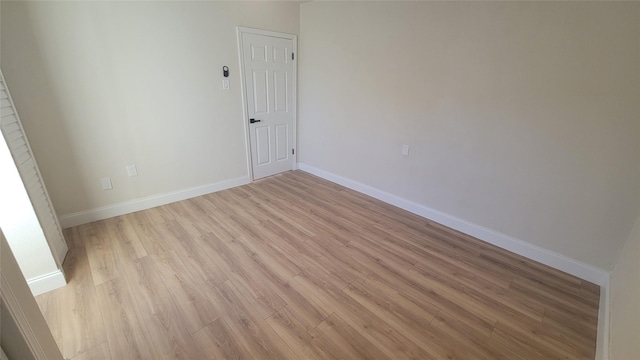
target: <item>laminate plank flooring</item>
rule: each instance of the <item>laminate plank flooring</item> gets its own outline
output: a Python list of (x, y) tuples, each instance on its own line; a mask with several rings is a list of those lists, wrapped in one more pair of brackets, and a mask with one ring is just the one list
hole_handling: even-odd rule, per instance
[(359, 193), (297, 170), (268, 178), (240, 187), (64, 230), (70, 250), (64, 265), (69, 285), (37, 297), (37, 301), (64, 356), (71, 359), (527, 359), (594, 359), (600, 287), (511, 253)]

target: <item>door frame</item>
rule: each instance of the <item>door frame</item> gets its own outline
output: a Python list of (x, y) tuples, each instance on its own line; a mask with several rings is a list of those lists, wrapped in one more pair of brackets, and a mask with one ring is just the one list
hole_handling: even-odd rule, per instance
[[(8, 347), (0, 348), (0, 360), (7, 358), (5, 352), (13, 351), (22, 354), (30, 353), (37, 360), (62, 360), (63, 356), (45, 320), (31, 291), (0, 228), (0, 297), (11, 319), (6, 319), (14, 322), (18, 329), (18, 333), (10, 335), (9, 341), (21, 338), (24, 342), (9, 342)], [(7, 337), (3, 332), (2, 336)]]
[(297, 144), (297, 65), (299, 56), (297, 49), (297, 35), (266, 30), (240, 26), (236, 26), (239, 61), (240, 86), (242, 95), (243, 124), (245, 135), (245, 143), (247, 168), (250, 180), (253, 181), (254, 177), (252, 165), (250, 137), (250, 128), (248, 124), (248, 109), (245, 80), (243, 40), (243, 34), (253, 34), (288, 39), (293, 41), (293, 51), (295, 58), (293, 61), (293, 95), (294, 99), (292, 105), (293, 125), (292, 134), (293, 140), (292, 140), (295, 151), (292, 155), (293, 159), (293, 170), (298, 169), (297, 152), (298, 147)]

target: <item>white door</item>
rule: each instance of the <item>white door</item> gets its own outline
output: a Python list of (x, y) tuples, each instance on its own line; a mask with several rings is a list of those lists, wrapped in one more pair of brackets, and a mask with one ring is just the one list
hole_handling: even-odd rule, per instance
[(250, 148), (251, 166), (254, 179), (261, 178), (294, 169), (295, 159), (295, 84), (296, 79), (295, 68), (295, 36), (283, 37), (245, 32), (241, 30), (242, 61), (247, 115)]

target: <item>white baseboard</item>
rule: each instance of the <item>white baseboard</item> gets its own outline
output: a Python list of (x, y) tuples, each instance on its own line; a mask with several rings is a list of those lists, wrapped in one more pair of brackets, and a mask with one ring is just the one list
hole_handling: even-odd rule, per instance
[(66, 285), (66, 280), (64, 275), (61, 270), (56, 270), (56, 271), (33, 278), (28, 280), (27, 283), (33, 295), (36, 296), (56, 289), (62, 287)]
[(307, 172), (398, 207), (469, 235), (491, 244), (565, 272), (601, 286), (605, 284), (610, 274), (603, 270), (568, 257), (481, 226), (466, 221), (394, 195), (344, 177), (302, 163), (298, 163), (298, 169)]
[(610, 337), (609, 339), (610, 325), (610, 276), (607, 276), (604, 284), (601, 285), (597, 331), (596, 354), (595, 360), (609, 360), (609, 345)]
[(243, 185), (250, 183), (250, 177), (244, 176), (211, 184), (178, 191), (141, 198), (116, 204), (80, 212), (73, 213), (60, 216), (61, 227), (66, 228), (109, 218), (155, 207), (195, 197), (222, 190)]

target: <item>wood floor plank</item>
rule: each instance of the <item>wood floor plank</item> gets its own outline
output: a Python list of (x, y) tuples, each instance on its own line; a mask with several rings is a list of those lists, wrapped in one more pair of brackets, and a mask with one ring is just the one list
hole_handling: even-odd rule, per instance
[(234, 335), (226, 324), (224, 319), (218, 319), (210, 324), (194, 333), (194, 337), (198, 346), (203, 354), (207, 354), (208, 358), (215, 359), (231, 359), (236, 360), (253, 358), (249, 350), (245, 348), (236, 340)]
[(265, 283), (262, 274), (258, 272), (251, 273), (246, 269), (252, 267), (252, 260), (243, 255), (239, 257), (223, 242), (213, 236), (208, 239), (212, 245), (216, 249), (226, 266), (227, 277), (233, 281), (238, 290), (242, 292), (245, 296), (249, 296), (255, 300), (254, 305), (256, 310), (259, 311), (263, 319), (268, 317), (276, 311), (285, 306), (286, 302), (278, 295), (276, 291)]
[[(511, 354), (505, 353), (500, 350), (487, 345), (490, 336), (481, 332), (475, 331), (475, 329), (463, 321), (456, 319), (456, 317), (444, 311), (436, 315), (431, 325), (438, 334), (438, 338), (449, 338), (452, 343), (457, 343), (456, 350), (456, 357), (467, 359), (467, 358), (493, 360), (511, 360)], [(461, 342), (459, 339), (465, 339)]]
[(388, 235), (382, 245), (388, 247), (395, 248), (397, 252), (405, 254), (410, 257), (412, 256), (416, 258), (416, 267), (423, 263), (436, 263), (445, 268), (455, 271), (461, 269), (473, 274), (477, 277), (506, 289), (508, 288), (513, 278), (511, 275), (504, 276), (502, 272), (493, 273), (485, 271), (483, 267), (478, 265), (475, 256), (462, 256), (458, 253), (454, 253), (443, 250), (437, 247), (430, 247), (427, 242), (420, 238), (416, 239), (412, 237), (388, 231), (385, 229), (376, 229)]
[(208, 283), (216, 285), (225, 281), (227, 277), (223, 270), (216, 266), (209, 258), (205, 256), (206, 252), (191, 238), (183, 227), (176, 220), (171, 220), (165, 223), (164, 227), (159, 227), (165, 236), (165, 241), (171, 244), (171, 249), (178, 257), (184, 265), (184, 269), (193, 277), (206, 279)]
[(253, 264), (245, 263), (247, 267), (246, 269), (252, 273), (261, 274), (261, 281), (268, 285), (284, 300), (288, 307), (297, 312), (303, 319), (307, 323), (313, 327), (328, 317), (331, 312), (323, 308), (319, 302), (312, 296), (305, 296), (305, 290), (300, 287), (283, 266), (277, 266), (275, 262), (271, 262), (267, 259), (261, 259), (259, 255), (251, 252), (251, 249), (240, 241), (237, 240), (226, 243), (239, 257), (251, 257)]
[(478, 273), (469, 271), (466, 267), (446, 261), (438, 257), (427, 257), (431, 260), (427, 262), (418, 262), (415, 266), (416, 271), (423, 273), (436, 273), (447, 278), (451, 282), (470, 288), (485, 294), (489, 294), (498, 301), (508, 306), (515, 308), (531, 317), (541, 320), (544, 315), (546, 307), (539, 303), (506, 288), (482, 276), (478, 276)]
[(293, 358), (293, 354), (289, 348), (268, 324), (265, 320), (251, 311), (251, 303), (245, 300), (233, 285), (232, 280), (228, 281), (218, 286), (216, 302), (219, 303), (225, 314), (223, 319), (227, 320), (230, 327), (238, 339), (244, 342), (245, 346), (251, 349), (254, 358), (271, 359), (278, 359)]
[(346, 359), (393, 359), (380, 350), (375, 344), (369, 341), (358, 331), (348, 324), (337, 315), (333, 314), (316, 328), (317, 332), (324, 338), (329, 340), (333, 346), (338, 348), (342, 353), (346, 354)]
[[(435, 267), (425, 269), (415, 268), (412, 272), (418, 273), (423, 277), (436, 282), (453, 290), (468, 296), (470, 300), (486, 307), (486, 312), (496, 312), (496, 319), (502, 319), (507, 322), (512, 320), (519, 321), (529, 318), (540, 322), (544, 314), (544, 307), (534, 303), (529, 306), (519, 301), (517, 296), (510, 297), (508, 291), (502, 291), (495, 289), (492, 293), (490, 288), (485, 288), (479, 287), (472, 283), (467, 283), (449, 275)], [(491, 294), (491, 296), (486, 295)]]
[(299, 359), (320, 359), (335, 358), (340, 357), (332, 355), (321, 348), (313, 345), (314, 340), (318, 337), (314, 329), (316, 326), (311, 326), (305, 322), (303, 317), (286, 306), (265, 320), (269, 324), (285, 343), (287, 343), (295, 355)]
[(240, 244), (253, 254), (258, 255), (276, 264), (285, 269), (289, 276), (294, 276), (304, 270), (307, 265), (302, 259), (298, 259), (286, 253), (279, 244), (279, 239), (268, 231), (268, 230), (260, 226), (255, 230), (261, 233), (260, 237), (248, 235), (240, 236), (235, 243)]
[(110, 352), (113, 359), (144, 359), (155, 355), (159, 356), (161, 354), (156, 352), (157, 348), (153, 346), (150, 336), (154, 333), (148, 332), (148, 326), (154, 325), (151, 323), (146, 323), (145, 319), (139, 311), (130, 293), (130, 291), (123, 279), (116, 279), (97, 286), (96, 290), (99, 296), (99, 301)]
[(494, 246), (411, 213), (301, 171), (294, 171), (262, 179), (247, 185), (63, 230), (70, 250), (64, 265), (69, 284), (65, 287), (37, 297), (37, 301), (64, 355), (75, 360), (96, 359), (477, 359), (481, 360), (594, 359), (600, 287)]
[(355, 281), (344, 290), (348, 295), (389, 324), (396, 330), (422, 348), (425, 351), (420, 353), (420, 358), (429, 359), (435, 359), (446, 358), (451, 356), (450, 352), (444, 347), (439, 346), (439, 342), (444, 339), (434, 332), (430, 324), (435, 316), (404, 298), (400, 296), (388, 296), (381, 291), (372, 290), (372, 282), (366, 282), (366, 286), (359, 281)]
[(492, 334), (490, 343), (497, 348), (506, 348), (510, 353), (514, 353), (526, 360), (545, 359), (554, 360), (565, 359), (573, 359), (564, 354), (558, 353), (545, 346), (538, 346), (538, 344), (527, 339), (520, 337), (500, 329), (496, 329)]
[(158, 224), (154, 223), (152, 213), (153, 208), (148, 210), (125, 215), (124, 215), (132, 226), (134, 231), (142, 244), (147, 254), (152, 254), (159, 255), (170, 250), (171, 248), (170, 244), (166, 243), (163, 235), (156, 229)]
[(110, 351), (107, 342), (105, 342), (95, 347), (75, 356), (70, 360), (108, 360), (112, 359)]
[(291, 216), (291, 211), (296, 211), (296, 206), (297, 202), (287, 197), (286, 193), (282, 194), (277, 194), (272, 192), (267, 188), (269, 179), (256, 182), (245, 187), (245, 191), (249, 192), (257, 198), (256, 202), (260, 203), (262, 207), (272, 215), (269, 220), (279, 224), (282, 224), (285, 230), (300, 238), (311, 237), (316, 234), (308, 228), (309, 224), (304, 222), (302, 218)]
[[(59, 300), (62, 289), (57, 289), (40, 295), (36, 297), (37, 303), (43, 315), (57, 345), (61, 350), (63, 345), (62, 338), (63, 335), (62, 330), (62, 318), (63, 314), (61, 310)], [(68, 267), (69, 262), (67, 262)]]
[(80, 225), (75, 227), (63, 229), (63, 233), (64, 237), (69, 249), (79, 247), (84, 247), (84, 239), (81, 233), (81, 228), (91, 226), (86, 224), (84, 225)]
[(547, 288), (538, 286), (538, 284), (522, 279), (513, 279), (510, 289), (521, 294), (535, 299), (546, 306), (551, 308), (558, 309), (570, 314), (575, 318), (592, 324), (597, 323), (597, 307), (586, 305), (580, 302), (573, 302), (574, 296), (564, 296), (550, 292)]
[[(503, 324), (499, 322), (496, 325), (495, 331), (500, 331), (509, 335), (513, 342), (518, 340), (516, 339), (528, 339), (525, 344), (534, 348), (539, 353), (543, 353), (546, 358), (577, 359), (588, 359), (592, 357), (586, 357), (578, 353), (570, 347), (560, 345), (559, 347), (557, 341), (551, 337), (532, 329), (527, 329), (524, 325), (517, 328)], [(524, 333), (534, 334), (535, 336), (523, 336)], [(582, 349), (585, 351), (589, 351), (589, 349)]]
[(542, 321), (544, 323), (556, 325), (556, 328), (560, 329), (570, 334), (569, 336), (575, 336), (579, 339), (577, 341), (584, 344), (588, 347), (592, 347), (595, 345), (597, 334), (597, 323), (592, 320), (585, 319), (581, 319), (569, 313), (548, 306), (545, 311), (545, 315)]
[(119, 246), (121, 250), (121, 256), (125, 256), (130, 259), (136, 259), (141, 258), (147, 255), (147, 253), (143, 245), (132, 226), (127, 216), (119, 216), (104, 221), (107, 227), (109, 237), (116, 246)]
[(324, 297), (333, 302), (333, 306), (337, 311), (333, 314), (338, 314), (342, 320), (358, 331), (364, 338), (373, 343), (377, 344), (381, 351), (387, 354), (390, 358), (417, 358), (428, 358), (427, 354), (412, 341), (395, 328), (383, 320), (373, 312), (351, 297), (344, 291), (334, 286), (327, 280), (327, 276), (319, 269), (315, 267), (311, 267), (295, 279), (305, 282), (310, 287), (315, 288), (316, 294), (324, 294)]
[(192, 315), (182, 308), (183, 304), (177, 302), (169, 295), (169, 291), (178, 292), (182, 289), (168, 289), (160, 272), (154, 264), (153, 259), (147, 257), (133, 261), (133, 267), (129, 268), (127, 281), (130, 289), (138, 289), (132, 292), (144, 321), (148, 324), (148, 332), (154, 345), (154, 351), (160, 351), (160, 357), (182, 359), (196, 359), (204, 356), (199, 350), (191, 334), (191, 329), (200, 328), (200, 318), (196, 315)]
[[(65, 267), (70, 285), (56, 290), (54, 294), (58, 296), (58, 307), (61, 324), (60, 331), (62, 340), (60, 348), (64, 356), (73, 357), (106, 341), (102, 316), (94, 316), (101, 311), (98, 302), (99, 297), (96, 293), (92, 270), (84, 247), (71, 248), (67, 254)], [(75, 336), (66, 336), (66, 334), (75, 334)]]
[(92, 224), (93, 229), (90, 235), (85, 238), (85, 243), (86, 253), (89, 263), (94, 284), (98, 285), (105, 282), (119, 277), (120, 275), (116, 261), (115, 254), (112, 243), (109, 239), (107, 234), (105, 222), (97, 222)]
[(350, 257), (343, 251), (344, 246), (337, 242), (333, 242), (330, 238), (319, 235), (305, 244), (312, 249), (324, 255), (314, 260), (313, 264), (330, 275), (329, 279), (333, 284), (339, 288), (344, 288), (352, 282), (360, 278), (370, 278), (375, 276), (369, 273), (367, 269), (361, 267)]
[(499, 321), (495, 328), (520, 337), (526, 337), (530, 339), (530, 343), (534, 343), (538, 345), (537, 347), (547, 347), (555, 353), (563, 354), (568, 358), (589, 358), (592, 350), (587, 346), (583, 346), (580, 342), (576, 342), (575, 338), (567, 336), (565, 332), (561, 331), (554, 326), (545, 323), (533, 322), (527, 322), (523, 321), (517, 324), (506, 324)]
[(191, 333), (195, 332), (216, 320), (221, 316), (220, 309), (206, 297), (206, 291), (203, 291), (202, 283), (198, 283), (192, 279), (186, 271), (181, 271), (184, 267), (176, 255), (172, 253), (168, 258), (161, 259), (153, 255), (148, 256), (140, 260), (147, 268), (158, 273), (167, 290), (167, 294), (158, 295), (170, 299), (178, 310), (181, 321)]

